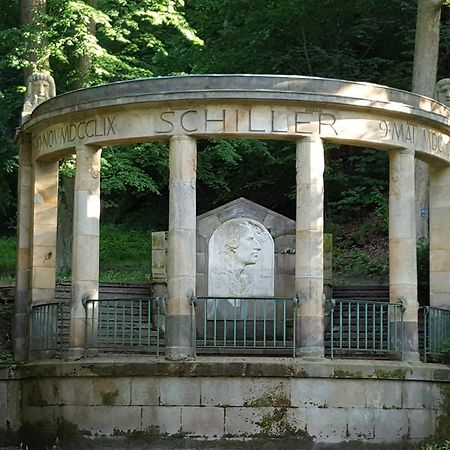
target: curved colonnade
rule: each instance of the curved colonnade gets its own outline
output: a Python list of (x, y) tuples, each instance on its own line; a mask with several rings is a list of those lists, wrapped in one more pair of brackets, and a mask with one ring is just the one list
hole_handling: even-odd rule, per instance
[(102, 147), (149, 141), (170, 141), (169, 164), (170, 170), (167, 338), (166, 353), (170, 359), (181, 359), (192, 355), (192, 310), (189, 299), (195, 293), (196, 223), (196, 140), (207, 138), (255, 138), (291, 140), (296, 142), (297, 162), (297, 199), (295, 289), (301, 300), (297, 315), (297, 355), (322, 356), (324, 351), (323, 332), (323, 200), (324, 142), (344, 143), (388, 151), (390, 158), (389, 231), (390, 302), (404, 302), (404, 357), (418, 360), (417, 313), (418, 309), (417, 288), (414, 176), (414, 159), (421, 159), (430, 165), (430, 216), (431, 306), (450, 308), (450, 140), (449, 109), (437, 101), (406, 92), (372, 84), (293, 76), (235, 75), (200, 75), (194, 76), (147, 79), (115, 83), (67, 93), (53, 98), (39, 105), (18, 132), (20, 146), (17, 289), (15, 351), (18, 360), (27, 360), (29, 352), (29, 306), (55, 301), (55, 283), (58, 177), (58, 160), (76, 152), (76, 161), (70, 340), (71, 356), (82, 356), (85, 351), (85, 317), (84, 300), (98, 298), (98, 267), (100, 200), (100, 156)]

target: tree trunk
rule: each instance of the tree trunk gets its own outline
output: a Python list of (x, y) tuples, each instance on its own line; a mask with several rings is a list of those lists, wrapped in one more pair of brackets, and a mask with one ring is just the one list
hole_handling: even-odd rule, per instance
[[(61, 175), (60, 180), (60, 186), (58, 204), (58, 228), (57, 261), (57, 272), (67, 274), (71, 272), (73, 232), (73, 209), (74, 187), (74, 177), (70, 177), (65, 175)], [(84, 52), (77, 62), (77, 69), (78, 76), (73, 85), (74, 90), (85, 87), (88, 81), (91, 68), (91, 59), (88, 53)], [(88, 25), (88, 30), (90, 34), (95, 35), (96, 27), (95, 21), (91, 18)], [(93, 6), (94, 0), (86, 0), (86, 3)]]
[[(26, 26), (31, 24), (35, 18), (36, 14), (39, 14), (45, 12), (46, 0), (19, 0), (20, 20), (22, 26)], [(42, 44), (37, 44), (35, 40), (31, 47), (31, 51), (27, 58), (30, 63), (30, 66), (25, 68), (23, 72), (25, 84), (27, 83), (28, 78), (34, 70), (33, 67), (37, 64), (38, 58), (36, 52), (34, 52), (38, 50), (38, 45), (44, 45)], [(46, 67), (50, 66), (48, 60), (43, 60), (43, 66)]]
[[(436, 82), (439, 45), (440, 17), (443, 4), (443, 0), (418, 0), (417, 18), (415, 42), (412, 88), (412, 92), (430, 97), (433, 97)], [(422, 161), (416, 160), (415, 169), (416, 201), (416, 233), (418, 238), (423, 237), (428, 238), (428, 223), (429, 191), (428, 184), (429, 180), (428, 165)]]

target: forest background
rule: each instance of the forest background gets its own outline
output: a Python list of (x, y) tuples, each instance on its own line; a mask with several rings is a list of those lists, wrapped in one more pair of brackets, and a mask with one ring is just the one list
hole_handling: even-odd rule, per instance
[[(17, 147), (14, 142), (15, 130), (19, 124), (25, 89), (24, 75), (31, 67), (50, 70), (55, 79), (57, 93), (93, 85), (134, 78), (203, 73), (253, 73), (302, 75), (371, 82), (411, 91), (417, 0), (45, 0), (0, 0), (0, 168), (0, 279), (14, 278), (17, 172)], [(168, 148), (163, 143), (103, 149), (101, 180), (102, 214), (100, 267), (102, 280), (147, 281), (149, 276), (151, 231), (168, 229)], [(343, 145), (327, 145), (325, 180), (325, 231), (333, 234), (334, 275), (338, 284), (358, 280), (386, 281), (388, 273), (387, 232), (389, 162), (387, 153)], [(197, 199), (197, 214), (202, 213), (242, 196), (295, 219), (295, 147), (293, 142), (240, 140), (199, 141)], [(443, 7), (441, 18), (438, 79), (450, 75), (450, 8)], [(74, 164), (69, 158), (60, 165), (60, 212), (69, 211)], [(422, 239), (418, 244), (420, 282), (426, 285), (427, 241)], [(58, 251), (59, 279), (70, 279), (70, 258), (64, 262), (62, 244)], [(37, 7), (32, 17), (24, 20), (24, 5)], [(60, 220), (66, 234), (71, 221), (67, 217)]]

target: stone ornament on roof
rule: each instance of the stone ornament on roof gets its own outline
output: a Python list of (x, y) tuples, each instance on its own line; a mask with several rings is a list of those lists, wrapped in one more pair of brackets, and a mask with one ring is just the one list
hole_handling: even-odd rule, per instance
[(55, 97), (56, 93), (55, 82), (52, 76), (47, 72), (34, 72), (29, 77), (27, 83), (27, 89), (25, 95), (25, 99), (23, 107), (21, 124), (24, 124), (29, 118), (34, 109), (39, 105), (50, 98)]
[(445, 78), (440, 80), (439, 80), (436, 85), (436, 99), (448, 107), (450, 107), (450, 78)]

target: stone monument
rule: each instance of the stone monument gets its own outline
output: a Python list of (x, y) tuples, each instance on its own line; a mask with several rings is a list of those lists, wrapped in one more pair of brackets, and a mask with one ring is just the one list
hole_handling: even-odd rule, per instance
[(56, 93), (55, 82), (52, 76), (47, 72), (34, 72), (28, 77), (27, 84), (27, 89), (25, 95), (25, 99), (22, 112), (21, 124), (24, 124), (29, 118), (34, 109), (39, 105), (50, 98), (55, 97)]
[(266, 228), (260, 223), (252, 219), (242, 217), (229, 220), (220, 225), (214, 232), (210, 239), (208, 247), (208, 295), (222, 297), (247, 297), (274, 296), (274, 246), (272, 237)]
[(439, 80), (436, 85), (436, 99), (445, 105), (448, 106), (450, 105), (450, 78), (446, 78)]

